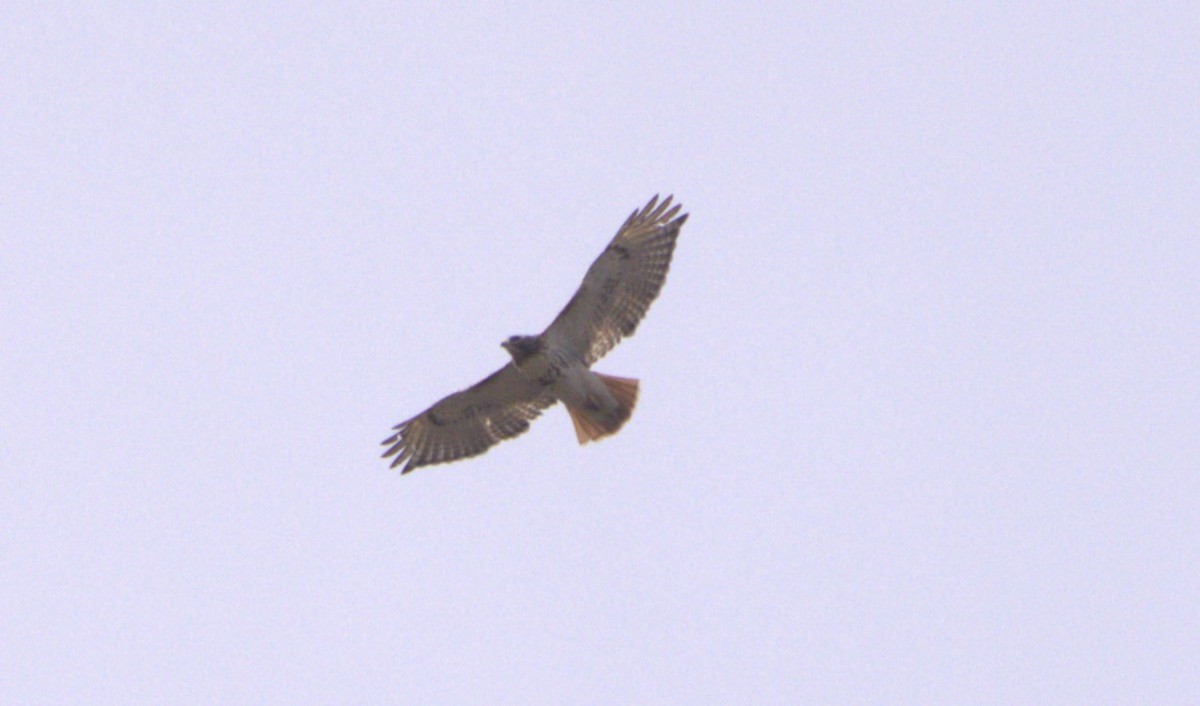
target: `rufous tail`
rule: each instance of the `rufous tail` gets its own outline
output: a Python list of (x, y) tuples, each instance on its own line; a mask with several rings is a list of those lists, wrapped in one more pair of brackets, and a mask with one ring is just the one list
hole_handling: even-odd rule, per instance
[(639, 383), (637, 379), (613, 376), (595, 373), (616, 400), (617, 407), (605, 410), (600, 404), (593, 406), (581, 406), (566, 405), (576, 431), (578, 441), (581, 445), (616, 433), (630, 417), (637, 400)]

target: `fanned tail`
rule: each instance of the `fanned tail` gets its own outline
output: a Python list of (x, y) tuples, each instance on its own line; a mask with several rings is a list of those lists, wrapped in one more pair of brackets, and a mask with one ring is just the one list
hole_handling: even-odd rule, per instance
[(631, 378), (626, 378), (595, 373), (617, 402), (617, 406), (609, 411), (599, 408), (579, 407), (572, 405), (566, 405), (576, 431), (578, 441), (581, 445), (616, 433), (630, 417), (637, 400), (639, 380)]

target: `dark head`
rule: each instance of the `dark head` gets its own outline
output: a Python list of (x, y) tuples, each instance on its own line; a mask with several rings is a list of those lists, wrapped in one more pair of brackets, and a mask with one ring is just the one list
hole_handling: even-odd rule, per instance
[(542, 346), (540, 338), (536, 336), (525, 336), (515, 335), (510, 337), (500, 345), (508, 352), (515, 362), (519, 364), (540, 351)]

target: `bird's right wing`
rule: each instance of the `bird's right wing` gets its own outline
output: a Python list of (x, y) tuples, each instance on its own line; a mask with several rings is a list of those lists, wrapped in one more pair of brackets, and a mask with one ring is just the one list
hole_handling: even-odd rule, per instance
[(480, 454), (501, 441), (518, 436), (528, 429), (530, 421), (556, 402), (548, 387), (522, 374), (510, 363), (475, 385), (448, 396), (417, 416), (395, 426), (396, 433), (381, 442), (388, 448), (382, 457), (396, 456), (390, 466), (394, 468), (404, 463), (402, 474), (421, 466), (452, 461)]

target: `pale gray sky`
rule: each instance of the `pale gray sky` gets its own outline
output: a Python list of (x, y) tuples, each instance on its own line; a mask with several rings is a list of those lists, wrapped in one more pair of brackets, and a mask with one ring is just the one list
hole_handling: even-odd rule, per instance
[[(0, 33), (0, 384), (0, 570), (0, 701), (7, 703), (1194, 703), (1200, 700), (1200, 372), (1200, 11), (1194, 3), (1046, 5), (780, 4), (569, 5), (174, 5), (8, 6)], [(643, 381), (638, 410), (618, 437), (579, 449), (565, 411), (553, 408), (523, 437), (470, 461), (399, 476), (377, 457), (389, 427), (504, 364), (503, 338), (544, 328), (628, 212), (656, 192), (674, 193), (690, 213), (666, 288), (639, 331), (596, 368)]]

